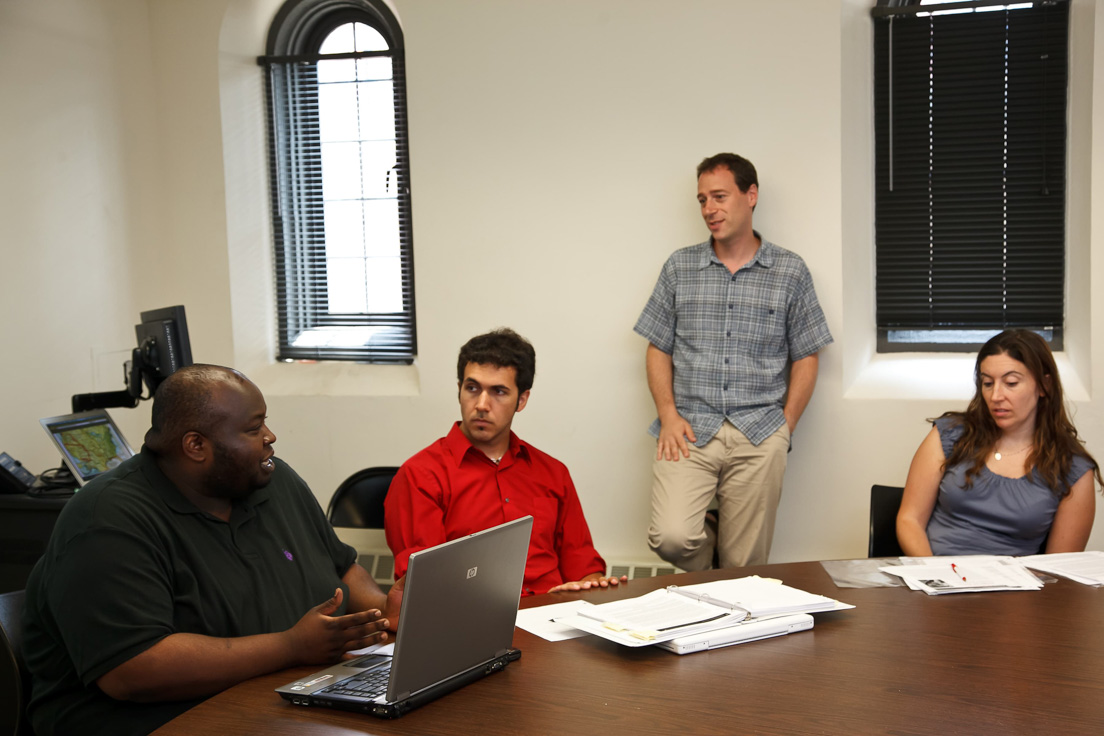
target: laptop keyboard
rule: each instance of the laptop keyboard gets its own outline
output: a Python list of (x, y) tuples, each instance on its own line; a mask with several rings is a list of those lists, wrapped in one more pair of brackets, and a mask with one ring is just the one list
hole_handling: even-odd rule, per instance
[(368, 700), (375, 700), (386, 694), (390, 673), (390, 666), (388, 665), (354, 675), (323, 689), (319, 694), (324, 693), (358, 697)]

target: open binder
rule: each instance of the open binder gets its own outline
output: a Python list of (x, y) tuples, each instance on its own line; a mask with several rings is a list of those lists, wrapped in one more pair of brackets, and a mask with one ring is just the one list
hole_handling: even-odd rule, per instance
[(739, 625), (766, 617), (794, 613), (809, 613), (854, 607), (829, 598), (792, 588), (777, 581), (752, 576), (744, 578), (686, 586), (669, 586), (638, 597), (599, 605), (584, 604), (573, 615), (554, 619), (558, 622), (630, 647), (646, 646), (696, 634)]

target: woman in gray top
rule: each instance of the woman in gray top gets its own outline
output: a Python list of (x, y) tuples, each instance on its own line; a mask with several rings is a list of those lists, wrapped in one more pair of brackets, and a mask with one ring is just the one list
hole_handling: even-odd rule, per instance
[(976, 392), (965, 412), (947, 412), (933, 422), (934, 427), (922, 443), (911, 464), (897, 521), (897, 537), (905, 554), (912, 556), (959, 554), (1027, 555), (1041, 553), (1083, 551), (1091, 532), (1095, 511), (1094, 479), (1103, 486), (1097, 463), (1084, 447), (1066, 413), (1059, 374), (1048, 344), (1037, 334), (1027, 330), (1005, 330), (988, 341), (978, 355), (975, 367)]

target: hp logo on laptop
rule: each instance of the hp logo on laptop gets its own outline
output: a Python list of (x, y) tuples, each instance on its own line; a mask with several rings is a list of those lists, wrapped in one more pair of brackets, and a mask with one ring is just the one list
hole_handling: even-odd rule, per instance
[(469, 579), (474, 578), (477, 574), (478, 567), (473, 567), (468, 569), (466, 577)]

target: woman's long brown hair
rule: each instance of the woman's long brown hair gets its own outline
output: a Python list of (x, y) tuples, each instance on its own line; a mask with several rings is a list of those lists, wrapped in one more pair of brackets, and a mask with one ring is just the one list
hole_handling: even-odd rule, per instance
[(963, 425), (963, 433), (944, 464), (944, 469), (967, 461), (972, 463), (966, 474), (966, 488), (970, 487), (985, 463), (1001, 434), (983, 398), (980, 367), (984, 359), (994, 355), (1006, 355), (1024, 364), (1043, 393), (1038, 399), (1032, 448), (1026, 461), (1032, 472), (1060, 498), (1066, 496), (1070, 490), (1067, 479), (1075, 455), (1083, 456), (1092, 463), (1097, 484), (1104, 487), (1098, 464), (1085, 448), (1066, 412), (1064, 396), (1056, 364), (1047, 342), (1036, 333), (1028, 330), (1016, 329), (1003, 331), (986, 342), (978, 354), (975, 366), (975, 394), (965, 412), (947, 412), (941, 416), (956, 419)]

